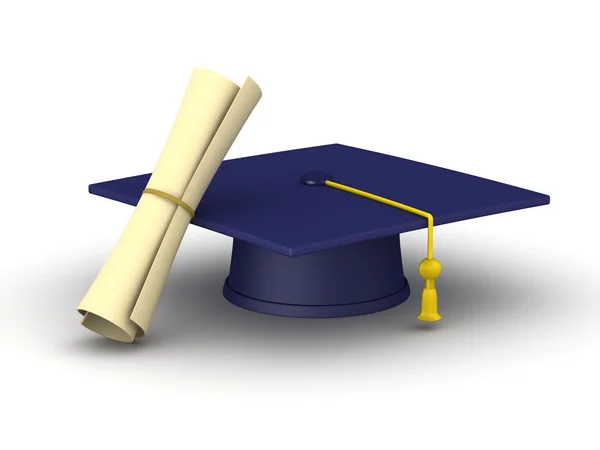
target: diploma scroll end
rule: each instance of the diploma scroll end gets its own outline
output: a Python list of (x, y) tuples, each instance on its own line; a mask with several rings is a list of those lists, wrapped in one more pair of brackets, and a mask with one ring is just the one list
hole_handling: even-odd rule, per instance
[(133, 343), (135, 336), (131, 335), (120, 327), (106, 319), (88, 311), (80, 310), (78, 311), (84, 315), (81, 324), (88, 329), (106, 338), (120, 342), (127, 343)]

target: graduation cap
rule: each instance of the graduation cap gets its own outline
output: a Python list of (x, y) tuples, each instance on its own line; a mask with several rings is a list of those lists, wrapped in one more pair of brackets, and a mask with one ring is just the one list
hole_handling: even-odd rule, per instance
[[(455, 171), (375, 152), (338, 144), (333, 144), (227, 160), (221, 164), (189, 223), (232, 237), (233, 245), (230, 272), (224, 283), (223, 296), (234, 304), (255, 312), (292, 317), (341, 317), (372, 313), (396, 306), (409, 298), (410, 288), (404, 276), (399, 234), (427, 227), (427, 249), (418, 269), (424, 280), (420, 320), (438, 321), (436, 281), (442, 267), (433, 255), (433, 226), (548, 204), (550, 200), (547, 195)], [(89, 185), (90, 193), (135, 206), (147, 185), (150, 174)]]

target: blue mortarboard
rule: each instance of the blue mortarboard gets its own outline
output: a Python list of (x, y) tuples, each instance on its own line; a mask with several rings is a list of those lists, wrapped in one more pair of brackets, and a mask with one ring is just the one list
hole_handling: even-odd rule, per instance
[[(191, 223), (234, 238), (230, 273), (224, 284), (224, 296), (234, 304), (256, 312), (295, 317), (338, 317), (371, 313), (399, 305), (410, 295), (409, 285), (403, 274), (399, 234), (428, 227), (428, 219), (418, 214), (390, 206), (392, 200), (430, 214), (437, 225), (548, 204), (550, 200), (547, 195), (443, 168), (339, 144), (334, 144), (228, 160), (222, 163), (200, 203)], [(147, 174), (89, 185), (90, 193), (136, 206), (151, 175)], [(421, 263), (420, 271), (425, 279), (424, 308), (428, 286), (435, 292), (434, 280), (439, 274), (439, 264), (430, 255)], [(436, 308), (428, 320), (435, 320)]]

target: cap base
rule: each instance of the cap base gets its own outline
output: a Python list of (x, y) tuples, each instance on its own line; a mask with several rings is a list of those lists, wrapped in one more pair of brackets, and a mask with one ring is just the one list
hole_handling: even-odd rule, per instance
[(230, 271), (223, 290), (224, 296), (232, 303), (246, 309), (267, 314), (292, 317), (341, 317), (368, 314), (387, 309), (402, 303), (409, 295), (409, 285), (403, 273), (400, 243), (398, 234), (387, 237), (369, 240), (296, 257), (289, 257), (240, 240), (234, 240)]
[(277, 303), (261, 300), (246, 296), (235, 291), (229, 286), (228, 279), (224, 282), (223, 295), (230, 303), (247, 310), (264, 314), (287, 317), (304, 318), (334, 318), (347, 317), (370, 314), (386, 310), (397, 306), (405, 301), (410, 295), (410, 288), (408, 282), (405, 277), (405, 285), (401, 290), (393, 294), (383, 298), (352, 304), (320, 305), (296, 305), (281, 303)]

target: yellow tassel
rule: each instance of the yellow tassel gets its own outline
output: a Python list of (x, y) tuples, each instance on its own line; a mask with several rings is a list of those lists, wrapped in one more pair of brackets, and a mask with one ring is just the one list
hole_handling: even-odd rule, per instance
[(435, 279), (441, 274), (441, 265), (439, 261), (433, 258), (426, 258), (419, 264), (419, 274), (425, 279), (422, 297), (422, 306), (421, 313), (417, 316), (420, 321), (432, 322), (442, 319), (437, 310), (437, 291), (435, 285)]
[(422, 307), (421, 312), (418, 316), (419, 320), (430, 322), (439, 321), (441, 318), (437, 310), (437, 293), (435, 285), (435, 279), (441, 274), (441, 265), (439, 261), (433, 258), (433, 238), (434, 220), (433, 215), (425, 211), (410, 206), (341, 184), (328, 180), (326, 180), (325, 185), (367, 198), (418, 215), (427, 219), (428, 231), (427, 254), (427, 258), (420, 262), (419, 272), (425, 280), (425, 284), (422, 297)]

